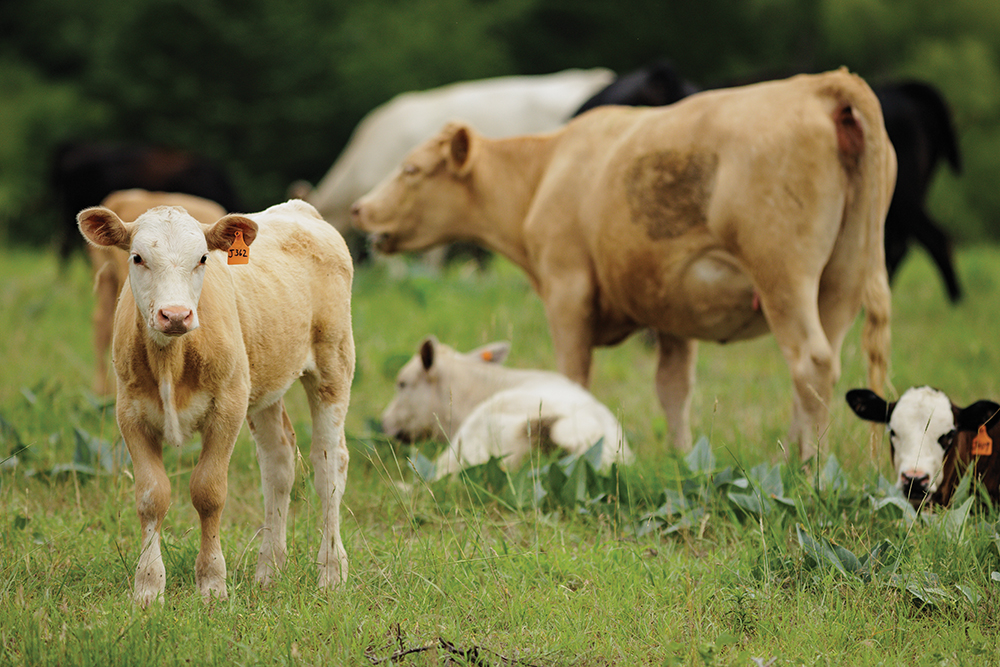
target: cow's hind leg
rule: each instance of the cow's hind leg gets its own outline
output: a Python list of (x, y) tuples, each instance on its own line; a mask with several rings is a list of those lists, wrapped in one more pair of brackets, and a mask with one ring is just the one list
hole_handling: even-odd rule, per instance
[(807, 280), (785, 283), (792, 287), (777, 294), (761, 294), (762, 307), (792, 375), (794, 390), (793, 415), (789, 436), (791, 441), (798, 443), (801, 459), (806, 460), (816, 455), (816, 446), (822, 438), (828, 425), (828, 412), (834, 384), (839, 372), (839, 358), (828, 338), (820, 319), (818, 304), (818, 285)]
[(674, 447), (682, 451), (691, 450), (690, 408), (691, 394), (694, 382), (697, 347), (696, 341), (678, 338), (661, 332), (658, 336), (659, 356), (656, 377), (657, 394), (666, 416)]
[(307, 375), (302, 378), (309, 400), (313, 426), (313, 432), (310, 459), (314, 467), (315, 487), (321, 502), (321, 542), (317, 561), (319, 570), (318, 585), (324, 588), (346, 581), (348, 564), (346, 552), (340, 535), (340, 507), (346, 484), (349, 459), (344, 426), (349, 400), (349, 375), (346, 382), (327, 384), (315, 377)]
[(267, 586), (277, 571), (283, 568), (287, 554), (286, 542), (287, 522), (291, 490), (294, 481), (295, 435), (289, 418), (280, 400), (248, 417), (248, 422), (257, 446), (258, 461), (260, 466), (265, 515), (262, 542), (259, 553), (255, 579), (259, 584)]

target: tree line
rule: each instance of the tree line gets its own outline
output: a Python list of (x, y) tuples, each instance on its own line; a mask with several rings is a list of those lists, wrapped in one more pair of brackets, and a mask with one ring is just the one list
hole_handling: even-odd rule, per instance
[(137, 142), (189, 149), (219, 161), (230, 171), (242, 199), (252, 211), (284, 199), (288, 184), (297, 179), (318, 180), (332, 164), (363, 114), (401, 92), (508, 74), (540, 74), (572, 67), (607, 67), (623, 73), (660, 58), (670, 58), (684, 77), (705, 87), (776, 73), (825, 70), (844, 65), (872, 81), (914, 77), (937, 86), (953, 110), (965, 164), (962, 175), (939, 174), (932, 194), (931, 209), (959, 241), (1000, 240), (1000, 88), (1000, 4), (992, 0), (770, 0), (703, 0), (697, 3), (663, 0), (370, 0), (361, 3), (342, 0), (92, 0), (83, 4), (66, 0), (17, 1), (0, 4), (0, 154), (0, 239), (45, 245), (58, 222), (49, 181), (53, 151), (64, 141), (85, 139)]

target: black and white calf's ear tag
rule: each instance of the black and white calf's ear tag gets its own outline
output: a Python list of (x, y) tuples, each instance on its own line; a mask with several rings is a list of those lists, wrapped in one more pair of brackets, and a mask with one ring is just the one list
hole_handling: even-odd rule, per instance
[(243, 232), (236, 230), (232, 245), (228, 251), (228, 265), (246, 265), (249, 261), (249, 247), (243, 239)]

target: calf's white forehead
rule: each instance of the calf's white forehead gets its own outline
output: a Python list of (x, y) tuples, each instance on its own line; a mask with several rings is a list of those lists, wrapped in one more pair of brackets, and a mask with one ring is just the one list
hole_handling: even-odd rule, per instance
[(174, 207), (157, 207), (141, 215), (136, 221), (136, 228), (132, 242), (132, 252), (142, 252), (176, 260), (185, 259), (189, 255), (202, 254), (207, 251), (207, 244), (203, 228), (195, 219), (181, 209)]
[(890, 419), (889, 426), (900, 438), (913, 439), (918, 446), (922, 438), (929, 438), (936, 443), (939, 437), (954, 429), (954, 417), (950, 399), (942, 392), (926, 386), (908, 389), (897, 402)]

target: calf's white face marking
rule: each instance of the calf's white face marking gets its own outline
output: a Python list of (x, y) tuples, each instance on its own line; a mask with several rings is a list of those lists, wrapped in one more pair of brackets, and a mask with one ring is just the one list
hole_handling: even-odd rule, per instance
[(144, 214), (137, 219), (130, 249), (129, 280), (136, 305), (145, 316), (147, 325), (157, 342), (165, 343), (170, 336), (182, 335), (199, 327), (197, 308), (202, 288), (208, 253), (205, 231), (197, 221), (180, 208), (160, 208)]
[(941, 482), (945, 449), (942, 444), (942, 438), (955, 430), (955, 418), (950, 399), (943, 392), (927, 387), (915, 387), (906, 391), (896, 403), (888, 423), (893, 450), (893, 460), (897, 487), (903, 489), (912, 480), (927, 476), (926, 494), (933, 494)]

